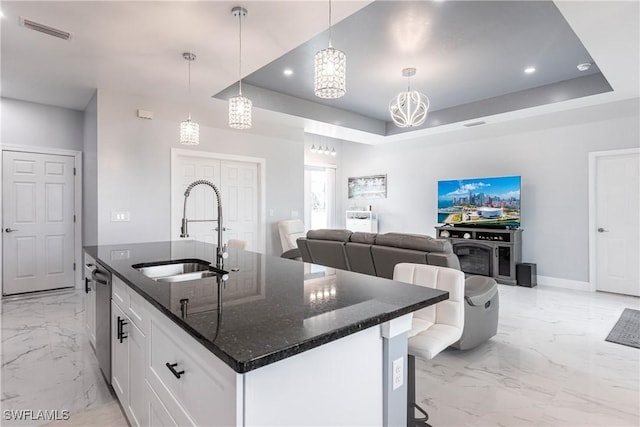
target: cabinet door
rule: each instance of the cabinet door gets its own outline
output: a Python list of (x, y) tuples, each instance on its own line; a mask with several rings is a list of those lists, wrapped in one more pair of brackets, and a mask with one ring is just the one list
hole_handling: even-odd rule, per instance
[(148, 425), (154, 427), (175, 427), (179, 424), (175, 421), (157, 395), (148, 383), (144, 380), (144, 384), (148, 398), (148, 411), (145, 412), (148, 417)]
[(112, 385), (120, 402), (129, 416), (128, 406), (129, 364), (129, 336), (130, 326), (128, 320), (120, 308), (112, 300), (112, 322), (111, 326), (112, 334)]
[(149, 424), (146, 419), (145, 402), (145, 394), (147, 393), (145, 377), (145, 356), (146, 342), (145, 335), (132, 323), (128, 324), (129, 356), (129, 389), (128, 391), (129, 399), (128, 403), (130, 415), (130, 422), (132, 426), (140, 426), (151, 425), (155, 426), (155, 424)]

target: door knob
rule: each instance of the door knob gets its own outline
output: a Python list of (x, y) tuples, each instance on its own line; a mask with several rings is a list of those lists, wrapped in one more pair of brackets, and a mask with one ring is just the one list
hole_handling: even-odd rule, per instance
[(5, 232), (9, 233), (13, 232), (18, 231), (17, 229), (7, 228), (5, 228)]
[(601, 233), (603, 232), (607, 232), (609, 231), (601, 227), (596, 230)]

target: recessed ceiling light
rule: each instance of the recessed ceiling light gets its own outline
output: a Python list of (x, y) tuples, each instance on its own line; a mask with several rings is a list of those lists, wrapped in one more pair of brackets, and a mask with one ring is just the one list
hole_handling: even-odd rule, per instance
[(582, 63), (577, 65), (577, 69), (582, 72), (582, 71), (586, 71), (589, 70), (592, 64), (587, 62), (588, 63)]
[(289, 76), (293, 75), (293, 70), (289, 68), (285, 68), (287, 69), (284, 69), (283, 73), (285, 76)]
[(528, 67), (523, 71), (527, 74), (531, 74), (535, 72), (536, 70), (536, 68), (534, 67)]

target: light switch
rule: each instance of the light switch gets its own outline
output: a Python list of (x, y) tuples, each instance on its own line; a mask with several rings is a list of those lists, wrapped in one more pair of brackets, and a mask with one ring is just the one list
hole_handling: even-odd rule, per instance
[(112, 211), (111, 214), (111, 222), (129, 222), (130, 220), (130, 212), (126, 211)]

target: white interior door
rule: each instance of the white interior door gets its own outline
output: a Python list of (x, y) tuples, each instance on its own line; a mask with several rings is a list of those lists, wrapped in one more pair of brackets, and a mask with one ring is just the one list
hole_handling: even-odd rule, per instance
[[(176, 177), (172, 179), (173, 184), (172, 195), (172, 219), (173, 239), (180, 239), (179, 223), (182, 216), (185, 188), (195, 180), (204, 179), (213, 183), (221, 192), (223, 211), (223, 242), (233, 238), (247, 241), (249, 250), (260, 251), (259, 220), (259, 205), (260, 197), (258, 170), (258, 164), (250, 162), (230, 161), (207, 157), (179, 155), (173, 167)], [(214, 191), (206, 185), (199, 185), (193, 189), (187, 202), (188, 233), (190, 239), (217, 244), (216, 221), (197, 222), (193, 220), (217, 220), (217, 205)]]
[(74, 286), (74, 206), (75, 202), (74, 177), (74, 158), (69, 156), (3, 151), (3, 224), (2, 228), (3, 240), (3, 294), (6, 295)]
[[(217, 243), (217, 235), (215, 231), (217, 215), (217, 206), (216, 197), (213, 189), (205, 185), (200, 185), (193, 188), (187, 202), (186, 216), (189, 220), (188, 229), (189, 239), (215, 244)], [(211, 182), (220, 189), (220, 160), (195, 157), (180, 156), (177, 168), (179, 177), (174, 182), (173, 199), (174, 219), (179, 225), (184, 203), (184, 192), (188, 186), (195, 181), (203, 179)], [(179, 227), (174, 239), (179, 239)]]
[(597, 157), (596, 165), (596, 289), (603, 291), (640, 296), (639, 259), (639, 242), (640, 238), (639, 221), (639, 190), (640, 186), (639, 173), (640, 157), (638, 153)]
[(258, 164), (232, 161), (221, 161), (221, 184), (223, 200), (224, 229), (226, 229), (224, 235), (225, 241), (229, 239), (237, 239), (246, 241), (248, 250), (256, 250), (257, 246), (258, 220), (258, 210), (257, 206), (258, 200)]

